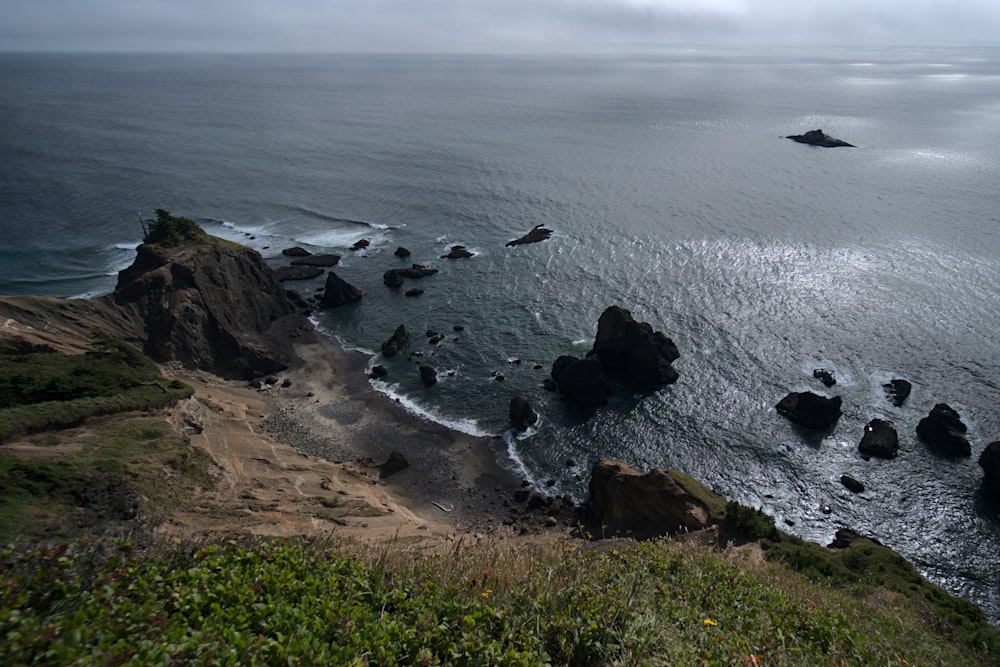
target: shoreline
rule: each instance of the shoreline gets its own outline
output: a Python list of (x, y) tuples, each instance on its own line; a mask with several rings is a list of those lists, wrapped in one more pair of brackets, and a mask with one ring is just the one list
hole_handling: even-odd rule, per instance
[(338, 340), (314, 327), (309, 334), (293, 344), (295, 360), (284, 372), (276, 374), (282, 380), (266, 391), (270, 411), (261, 425), (273, 440), (295, 447), (303, 453), (336, 463), (369, 460), (378, 466), (394, 452), (402, 454), (410, 465), (381, 480), (389, 493), (416, 514), (432, 520), (453, 524), (458, 531), (501, 532), (512, 494), (522, 487), (522, 478), (499, 462), (505, 443), (501, 437), (483, 437), (466, 434), (420, 416), (371, 387), (367, 375), (368, 355), (344, 348)]

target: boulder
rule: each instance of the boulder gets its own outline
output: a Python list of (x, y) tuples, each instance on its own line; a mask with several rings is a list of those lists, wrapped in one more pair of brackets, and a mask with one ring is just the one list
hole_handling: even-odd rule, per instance
[(380, 365), (376, 365), (371, 368), (370, 377), (374, 379), (379, 379), (388, 375), (388, 371), (384, 366)]
[(291, 265), (300, 266), (310, 266), (327, 268), (337, 265), (342, 257), (336, 254), (319, 254), (315, 255), (305, 256), (291, 261)]
[(410, 257), (411, 253), (409, 250), (401, 246), (394, 251), (394, 256), (401, 258), (406, 258)]
[(796, 142), (821, 147), (854, 147), (853, 145), (839, 139), (834, 138), (826, 134), (820, 129), (816, 129), (800, 135), (790, 135), (786, 137)]
[(352, 251), (358, 251), (369, 247), (370, 243), (370, 239), (360, 239), (353, 244), (349, 249)]
[(282, 250), (282, 255), (292, 257), (306, 257), (311, 255), (312, 253), (305, 249), (300, 247), (291, 247)]
[(864, 434), (858, 448), (863, 455), (888, 459), (896, 456), (899, 448), (898, 435), (892, 422), (875, 418), (866, 425)]
[(421, 380), (425, 386), (432, 386), (437, 383), (437, 374), (435, 369), (428, 365), (420, 365), (418, 368), (420, 374)]
[(323, 273), (323, 269), (318, 267), (302, 266), (287, 266), (285, 267), (279, 267), (274, 269), (274, 275), (277, 280), (282, 282), (289, 281), (308, 280), (319, 276)]
[(362, 292), (339, 277), (334, 271), (329, 271), (327, 276), (323, 295), (319, 304), (321, 308), (333, 308), (358, 301), (362, 298)]
[(451, 247), (450, 251), (444, 255), (441, 256), (441, 258), (453, 259), (466, 258), (472, 257), (474, 254), (461, 245), (456, 245)]
[(526, 430), (538, 421), (538, 416), (527, 401), (527, 400), (520, 396), (516, 396), (511, 399), (509, 409), (509, 418), (510, 422), (515, 429), (522, 432)]
[(813, 369), (813, 377), (819, 380), (824, 386), (829, 387), (836, 385), (836, 380), (833, 375), (833, 372), (823, 368)]
[(673, 341), (660, 332), (655, 332), (649, 324), (635, 321), (629, 311), (619, 306), (610, 306), (600, 316), (594, 346), (587, 356), (597, 358), (607, 373), (619, 375), (643, 387), (654, 389), (673, 383), (679, 378), (671, 363), (681, 355)]
[(567, 355), (558, 358), (553, 365), (551, 375), (559, 390), (568, 398), (583, 405), (596, 407), (606, 405), (610, 392), (610, 384), (605, 376), (600, 361), (595, 358), (582, 359)]
[(407, 297), (416, 297), (422, 295), (424, 292), (424, 290), (420, 288), (412, 288), (403, 293)]
[(540, 242), (549, 239), (553, 231), (540, 224), (522, 236), (517, 239), (508, 242), (505, 246), (510, 247), (525, 244)]
[(407, 342), (409, 335), (404, 325), (400, 325), (388, 340), (382, 344), (381, 349), (383, 356), (387, 358), (393, 356), (398, 353)]
[(919, 422), (916, 429), (917, 435), (923, 440), (937, 450), (946, 454), (965, 456), (971, 456), (971, 447), (967, 439), (961, 434), (966, 432), (967, 428), (956, 411), (946, 404), (940, 403), (935, 405), (928, 415)]
[(775, 405), (777, 412), (794, 423), (809, 429), (825, 429), (834, 425), (841, 415), (842, 398), (838, 397), (828, 398), (809, 392), (791, 392)]
[(1000, 441), (994, 441), (986, 446), (978, 461), (979, 465), (984, 469), (984, 488), (994, 496), (1000, 499)]
[(895, 407), (901, 407), (910, 394), (912, 387), (911, 383), (906, 380), (896, 378), (882, 386), (887, 398)]
[(864, 484), (858, 480), (845, 474), (841, 476), (840, 481), (847, 489), (854, 493), (862, 493), (865, 489)]
[(607, 535), (628, 535), (641, 539), (671, 534), (686, 530), (690, 531), (703, 529), (709, 525), (709, 512), (703, 504), (678, 484), (671, 471), (656, 468), (644, 474), (622, 463), (602, 459), (594, 465), (590, 482), (591, 504), (597, 520)]
[(382, 478), (388, 477), (408, 467), (409, 464), (406, 458), (399, 452), (391, 452), (386, 461), (379, 466), (380, 476)]

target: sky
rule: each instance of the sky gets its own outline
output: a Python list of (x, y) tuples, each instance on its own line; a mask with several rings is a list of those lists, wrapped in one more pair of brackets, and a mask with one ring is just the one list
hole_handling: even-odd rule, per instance
[(996, 0), (0, 0), (0, 51), (125, 52), (369, 52), (420, 53), (502, 53), (587, 52), (649, 50), (695, 44), (884, 45), (946, 46), (972, 44), (1000, 44), (1000, 2)]

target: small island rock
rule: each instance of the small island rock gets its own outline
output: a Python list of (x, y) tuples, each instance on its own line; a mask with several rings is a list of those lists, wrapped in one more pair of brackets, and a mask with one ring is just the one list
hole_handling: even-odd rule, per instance
[(437, 374), (435, 369), (428, 365), (420, 365), (418, 368), (420, 374), (421, 380), (425, 386), (431, 386), (437, 383)]
[(842, 397), (827, 398), (810, 392), (791, 392), (775, 406), (778, 413), (795, 423), (806, 428), (819, 430), (828, 428), (835, 424), (841, 415)]
[(911, 383), (904, 379), (894, 378), (890, 382), (883, 385), (883, 390), (885, 391), (886, 397), (895, 407), (901, 407), (910, 394), (912, 387)]
[(544, 241), (549, 239), (553, 231), (540, 224), (522, 236), (517, 239), (508, 242), (505, 246), (510, 247), (519, 245), (539, 242)]
[(967, 439), (961, 434), (966, 432), (967, 428), (956, 411), (945, 403), (940, 403), (935, 405), (928, 415), (919, 422), (916, 429), (917, 435), (923, 440), (942, 453), (963, 456), (971, 456), (971, 446)]
[(864, 434), (859, 445), (859, 450), (862, 454), (887, 459), (895, 457), (899, 450), (898, 435), (892, 422), (875, 418), (866, 425)]
[(527, 401), (527, 400), (520, 396), (516, 396), (511, 399), (509, 409), (509, 418), (510, 422), (515, 429), (522, 432), (526, 430), (538, 421), (538, 416)]
[(610, 392), (610, 385), (604, 374), (602, 366), (599, 360), (595, 358), (589, 358), (581, 359), (567, 354), (558, 358), (554, 363), (551, 373), (557, 387), (563, 394), (572, 400), (583, 405), (596, 407), (606, 405)]
[(995, 497), (1000, 498), (1000, 441), (994, 441), (986, 446), (978, 461), (979, 465), (984, 469), (984, 488)]
[(854, 147), (853, 145), (825, 134), (821, 129), (816, 129), (800, 135), (790, 135), (786, 137), (796, 142), (821, 147)]
[(335, 272), (330, 271), (327, 276), (325, 287), (320, 303), (320, 308), (333, 308), (358, 301), (362, 298), (362, 292), (342, 279)]
[(404, 325), (400, 325), (386, 342), (382, 344), (381, 349), (383, 356), (388, 358), (398, 353), (407, 342), (409, 335)]
[(656, 331), (647, 323), (636, 321), (628, 310), (616, 305), (608, 308), (600, 316), (594, 346), (586, 357), (597, 357), (605, 371), (623, 376), (628, 380), (646, 388), (657, 389), (678, 380), (678, 374), (671, 364), (681, 355), (673, 341), (660, 332)]

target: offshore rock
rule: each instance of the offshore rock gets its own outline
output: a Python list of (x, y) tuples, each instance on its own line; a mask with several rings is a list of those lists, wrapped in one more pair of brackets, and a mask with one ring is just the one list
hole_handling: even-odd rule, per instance
[(468, 258), (474, 256), (474, 254), (461, 245), (456, 245), (451, 247), (449, 252), (441, 256), (442, 259), (453, 259)]
[(994, 441), (986, 446), (978, 461), (979, 465), (984, 469), (984, 488), (995, 497), (1000, 499), (1000, 441)]
[(840, 481), (847, 489), (854, 493), (860, 493), (864, 492), (865, 488), (864, 484), (858, 480), (848, 475), (845, 474), (841, 476)]
[(510, 241), (505, 245), (508, 247), (539, 242), (544, 241), (549, 239), (553, 231), (544, 227), (540, 223), (524, 235), (514, 240)]
[(813, 377), (819, 380), (824, 386), (829, 387), (834, 386), (836, 382), (833, 372), (823, 368), (813, 369)]
[(383, 274), (383, 283), (388, 286), (393, 287), (398, 287), (402, 285), (404, 278), (416, 279), (425, 277), (436, 274), (439, 270), (428, 268), (419, 264), (414, 264), (409, 268), (404, 268), (390, 269)]
[(595, 358), (582, 359), (568, 355), (559, 357), (554, 363), (551, 375), (560, 392), (572, 400), (583, 405), (597, 407), (606, 405), (611, 389), (608, 381), (604, 374), (600, 361)]
[(934, 448), (945, 454), (964, 456), (971, 456), (971, 447), (967, 439), (961, 434), (966, 432), (967, 428), (956, 411), (945, 403), (940, 403), (935, 405), (928, 415), (919, 422), (916, 429), (917, 435)]
[(311, 255), (312, 253), (305, 249), (300, 247), (290, 247), (282, 250), (282, 255), (290, 257), (306, 257)]
[(775, 405), (777, 412), (794, 423), (806, 428), (819, 430), (831, 427), (840, 418), (842, 401), (840, 397), (827, 398), (810, 392), (791, 392)]
[(331, 270), (327, 276), (323, 295), (320, 301), (320, 308), (333, 308), (355, 302), (362, 298), (362, 292), (339, 277)]
[(866, 425), (864, 434), (859, 445), (859, 450), (862, 454), (887, 459), (895, 457), (899, 450), (898, 435), (892, 422), (875, 418)]
[(619, 375), (645, 388), (657, 389), (674, 382), (679, 378), (671, 363), (681, 355), (673, 341), (660, 332), (655, 332), (649, 324), (635, 321), (628, 310), (616, 305), (608, 308), (600, 316), (594, 346), (587, 356), (597, 358), (607, 373)]
[(886, 397), (895, 407), (901, 407), (910, 394), (912, 387), (911, 383), (906, 380), (896, 378), (883, 385), (883, 390), (885, 391)]
[(428, 365), (420, 365), (418, 368), (420, 374), (421, 380), (425, 386), (432, 386), (437, 383), (437, 374), (435, 369)]
[(816, 129), (805, 133), (801, 135), (790, 135), (786, 137), (796, 142), (821, 147), (854, 147), (853, 145), (825, 134), (821, 129)]
[(360, 239), (353, 244), (348, 250), (357, 251), (368, 248), (370, 244), (370, 239)]
[(294, 266), (307, 266), (327, 268), (337, 265), (342, 257), (336, 254), (320, 254), (316, 255), (305, 256), (291, 261), (290, 264)]
[(710, 519), (707, 508), (678, 484), (671, 471), (656, 468), (644, 474), (622, 463), (602, 459), (593, 468), (590, 484), (591, 504), (597, 520), (607, 534), (626, 535), (641, 539), (671, 534), (686, 530), (692, 531), (708, 527)]
[(279, 267), (274, 270), (274, 275), (278, 281), (284, 282), (289, 281), (308, 280), (317, 277), (323, 273), (323, 269), (318, 267), (304, 266), (293, 266)]
[(401, 246), (400, 246), (393, 252), (394, 256), (401, 258), (406, 258), (410, 257), (411, 253), (409, 250)]
[(511, 399), (509, 409), (509, 420), (513, 427), (518, 431), (523, 432), (538, 421), (538, 416), (531, 407), (527, 400), (520, 396), (516, 396)]
[(389, 339), (381, 345), (381, 351), (384, 357), (391, 357), (398, 353), (407, 342), (409, 335), (404, 325), (400, 325)]

